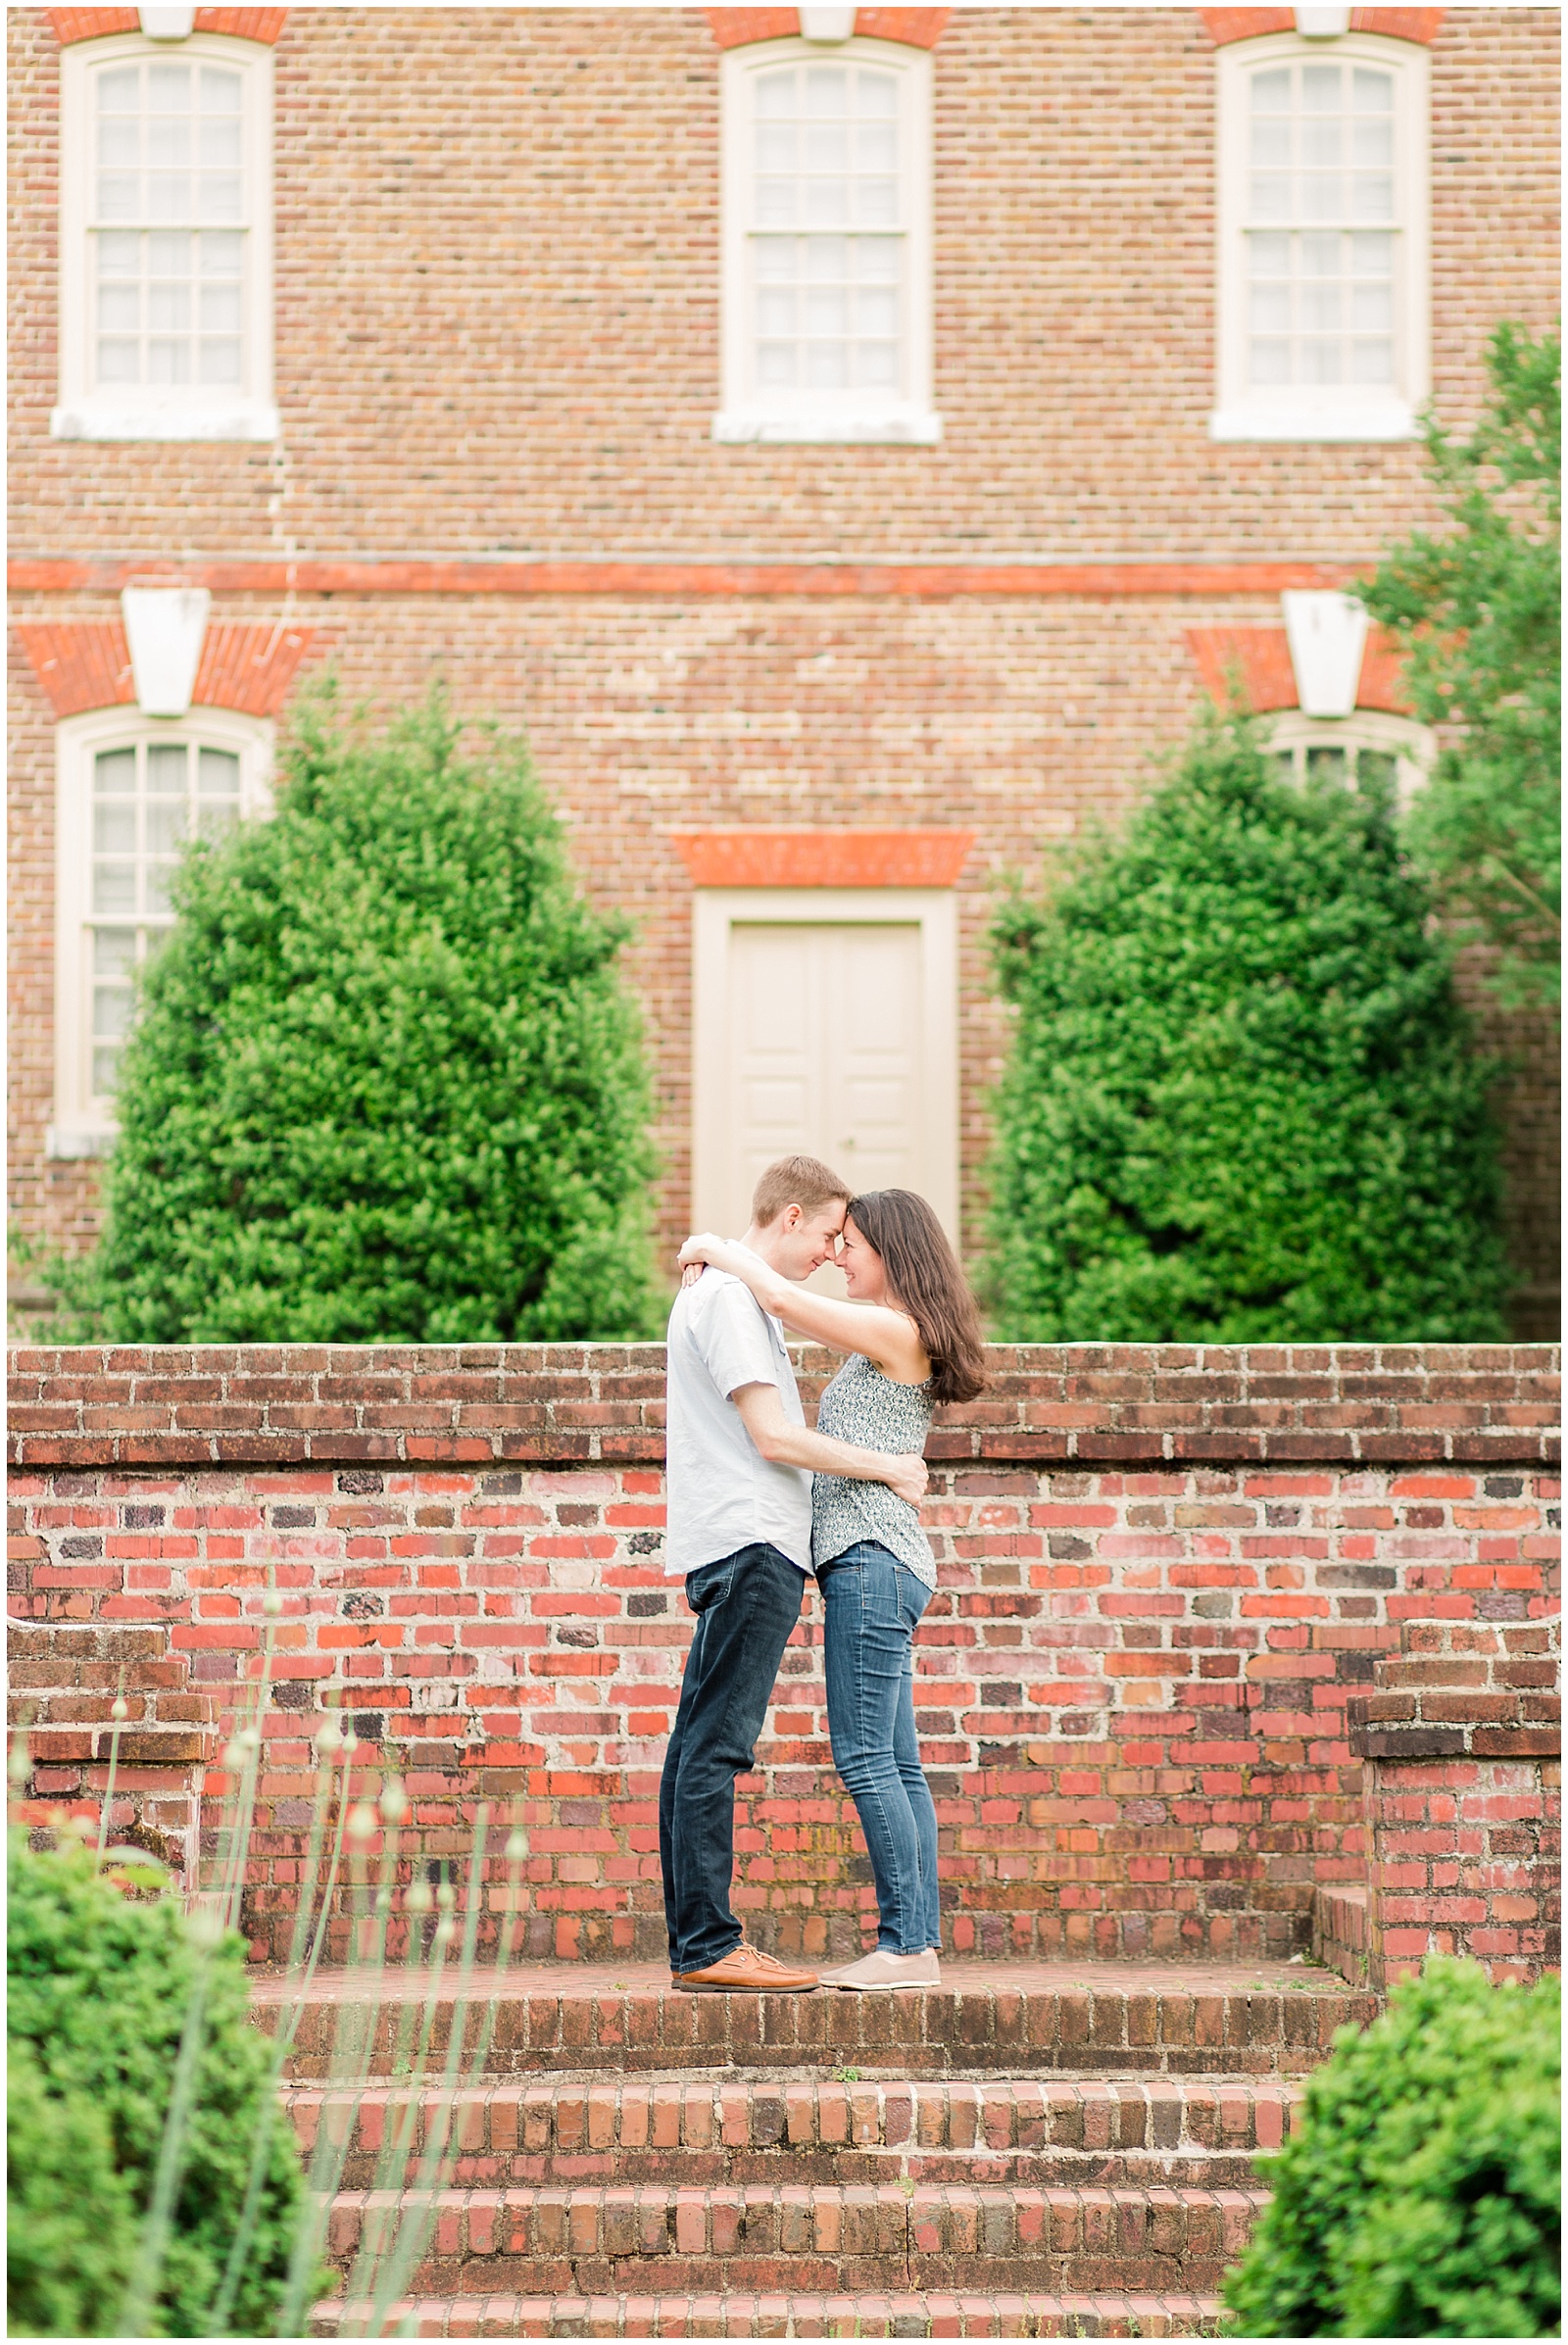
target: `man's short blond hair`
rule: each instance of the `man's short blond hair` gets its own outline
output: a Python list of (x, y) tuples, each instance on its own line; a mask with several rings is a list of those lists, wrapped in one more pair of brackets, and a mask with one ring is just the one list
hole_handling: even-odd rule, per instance
[(753, 1225), (761, 1230), (770, 1226), (791, 1204), (798, 1205), (807, 1219), (833, 1200), (850, 1201), (852, 1188), (824, 1163), (808, 1155), (799, 1154), (781, 1158), (766, 1168), (757, 1183), (752, 1202)]

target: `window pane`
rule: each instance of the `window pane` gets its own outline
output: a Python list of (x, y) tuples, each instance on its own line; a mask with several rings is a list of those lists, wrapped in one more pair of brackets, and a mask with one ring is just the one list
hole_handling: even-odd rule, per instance
[(795, 114), (795, 75), (793, 72), (763, 73), (759, 76), (755, 85), (757, 113), (760, 119), (786, 119), (793, 122)]
[(112, 1097), (118, 1086), (119, 1047), (96, 1047), (92, 1053), (94, 1096), (101, 1098)]
[(204, 281), (201, 287), (199, 321), (204, 330), (237, 333), (240, 322), (240, 298), (238, 285)]
[(236, 169), (240, 161), (240, 124), (237, 117), (203, 120), (200, 130), (199, 160), (202, 165), (211, 168)]
[(150, 793), (162, 796), (178, 794), (182, 798), (187, 790), (188, 755), (184, 745), (158, 744), (149, 748), (147, 755), (147, 786)]
[(147, 311), (149, 327), (165, 330), (189, 327), (191, 320), (191, 298), (189, 284), (176, 281), (156, 281), (149, 286)]
[(98, 754), (94, 762), (94, 791), (97, 796), (134, 795), (136, 787), (136, 762), (134, 750), (123, 750)]
[(147, 807), (146, 822), (146, 847), (149, 854), (167, 855), (174, 852), (183, 840), (186, 830), (186, 808), (183, 800), (175, 802), (151, 802)]
[(140, 74), (138, 66), (131, 65), (103, 71), (98, 77), (99, 115), (140, 111)]
[(237, 799), (240, 785), (239, 758), (235, 755), (203, 747), (199, 753), (199, 769), (198, 790), (203, 798), (224, 797)]
[(1348, 757), (1345, 747), (1310, 745), (1306, 752), (1306, 765), (1309, 778), (1345, 783), (1348, 777)]
[(98, 855), (134, 855), (137, 848), (135, 802), (108, 800), (96, 803), (93, 812), (93, 850)]
[(237, 339), (204, 339), (199, 346), (199, 363), (198, 379), (205, 385), (239, 384), (241, 379), (240, 345)]
[(93, 932), (93, 972), (95, 979), (118, 978), (128, 982), (135, 960), (135, 930), (131, 928), (99, 928)]
[(149, 110), (160, 113), (189, 114), (192, 102), (191, 70), (189, 64), (158, 61), (147, 67), (147, 93)]
[(146, 159), (151, 168), (167, 170), (189, 166), (192, 160), (191, 125), (188, 119), (153, 116), (147, 123)]
[(1357, 329), (1388, 330), (1392, 325), (1392, 287), (1385, 283), (1357, 283), (1351, 286), (1351, 322)]
[(96, 862), (93, 873), (92, 909), (94, 913), (130, 913), (136, 910), (136, 871), (134, 863)]
[(1397, 757), (1390, 753), (1363, 749), (1357, 754), (1356, 764), (1357, 781), (1363, 786), (1392, 794), (1396, 789), (1397, 774)]
[(128, 1031), (132, 1011), (133, 996), (128, 988), (96, 986), (93, 995), (93, 1032), (95, 1037), (119, 1038)]
[(98, 322), (101, 330), (135, 333), (140, 324), (140, 291), (136, 285), (123, 286), (100, 285), (98, 304)]
[(98, 159), (101, 168), (137, 168), (141, 159), (140, 122), (136, 118), (110, 117), (100, 121), (98, 136)]

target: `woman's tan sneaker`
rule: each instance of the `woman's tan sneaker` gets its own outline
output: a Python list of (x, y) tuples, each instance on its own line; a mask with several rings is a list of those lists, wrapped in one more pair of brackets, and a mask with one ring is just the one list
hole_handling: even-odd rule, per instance
[(792, 1969), (743, 1940), (715, 1964), (692, 1974), (672, 1974), (672, 1986), (693, 1992), (804, 1992), (815, 1989), (820, 1982), (815, 1971)]
[(939, 1956), (934, 1948), (906, 1956), (879, 1948), (858, 1961), (824, 1976), (822, 1983), (850, 1991), (860, 1991), (941, 1986)]

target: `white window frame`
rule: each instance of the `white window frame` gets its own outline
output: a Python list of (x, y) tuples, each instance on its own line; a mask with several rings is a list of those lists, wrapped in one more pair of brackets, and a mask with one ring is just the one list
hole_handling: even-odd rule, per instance
[[(165, 720), (144, 716), (132, 708), (119, 706), (62, 721), (57, 728), (54, 1117), (46, 1136), (46, 1155), (66, 1159), (105, 1155), (113, 1145), (118, 1130), (112, 1102), (93, 1094), (90, 969), (93, 770), (99, 753), (146, 745), (198, 743), (237, 755), (240, 760), (240, 817), (257, 819), (270, 811), (274, 727), (269, 722), (222, 708), (194, 708), (185, 718)], [(122, 918), (121, 926), (146, 924)]]
[[(721, 62), (721, 306), (722, 404), (710, 426), (713, 440), (726, 443), (935, 444), (944, 431), (933, 402), (932, 59), (927, 51), (870, 38), (855, 37), (829, 46), (794, 38), (745, 45), (726, 52)], [(873, 65), (898, 76), (906, 255), (905, 343), (906, 389), (899, 393), (846, 393), (842, 410), (811, 416), (792, 413), (751, 383), (749, 222), (752, 191), (752, 84), (759, 73), (786, 64), (824, 61)]]
[[(1424, 46), (1376, 35), (1353, 33), (1326, 40), (1282, 33), (1228, 44), (1217, 57), (1216, 229), (1217, 233), (1216, 405), (1208, 422), (1211, 440), (1254, 442), (1370, 442), (1406, 440), (1420, 435), (1417, 415), (1431, 389), (1431, 184), (1430, 60)], [(1272, 62), (1294, 62), (1303, 57), (1360, 62), (1392, 73), (1395, 81), (1396, 209), (1395, 339), (1399, 377), (1394, 386), (1250, 387), (1247, 380), (1247, 228), (1250, 73)]]
[(1293, 757), (1298, 778), (1304, 777), (1306, 749), (1320, 747), (1370, 750), (1396, 758), (1396, 788), (1400, 808), (1406, 808), (1432, 769), (1437, 754), (1437, 738), (1430, 728), (1392, 712), (1359, 709), (1346, 718), (1320, 718), (1296, 709), (1279, 712), (1268, 721), (1266, 737), (1270, 755)]
[(726, 1081), (729, 1014), (732, 995), (731, 939), (736, 926), (794, 924), (816, 926), (914, 925), (919, 929), (922, 976), (923, 1164), (928, 1168), (923, 1186), (931, 1205), (956, 1246), (959, 1235), (958, 928), (956, 897), (951, 889), (697, 889), (693, 917), (693, 1227), (717, 1228), (726, 1211), (726, 1171), (735, 1105)]
[[(270, 46), (227, 36), (196, 34), (174, 43), (130, 33), (71, 44), (62, 52), (60, 97), (59, 402), (51, 414), (51, 435), (66, 439), (168, 441), (272, 441), (280, 435), (273, 386), (273, 58)], [(241, 319), (248, 379), (234, 390), (212, 391), (196, 386), (94, 386), (90, 227), (94, 167), (93, 78), (99, 68), (154, 55), (219, 62), (242, 74), (245, 138), (246, 296)]]

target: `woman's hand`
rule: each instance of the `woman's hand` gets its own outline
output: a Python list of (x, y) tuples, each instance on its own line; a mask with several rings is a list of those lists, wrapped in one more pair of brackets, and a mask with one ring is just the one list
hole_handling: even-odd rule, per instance
[(678, 1258), (684, 1281), (692, 1271), (707, 1263), (740, 1280), (768, 1312), (780, 1313), (794, 1290), (745, 1246), (709, 1233), (690, 1236), (681, 1248)]
[(713, 1263), (727, 1268), (721, 1259), (730, 1249), (724, 1240), (710, 1233), (689, 1236), (678, 1254), (678, 1266), (683, 1270), (695, 1265)]

